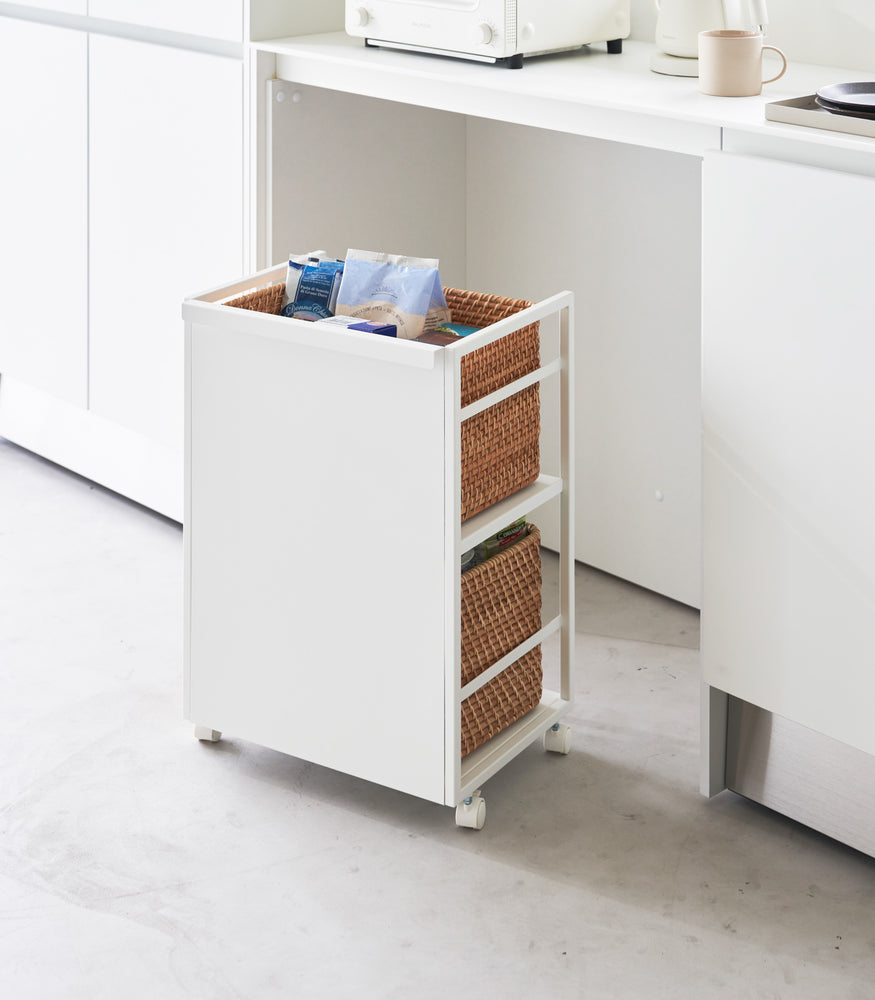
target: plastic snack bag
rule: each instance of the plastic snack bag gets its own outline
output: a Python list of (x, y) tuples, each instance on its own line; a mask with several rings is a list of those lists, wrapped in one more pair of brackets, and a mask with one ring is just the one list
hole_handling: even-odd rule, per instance
[(461, 338), (477, 332), (482, 328), (450, 322), (444, 322), (436, 328), (435, 332), (450, 334)]
[(526, 518), (522, 517), (461, 555), (461, 570), (464, 574), (466, 570), (483, 563), (493, 556), (527, 536)]
[(289, 257), (285, 292), (280, 315), (293, 318), (311, 320), (323, 319), (334, 315), (336, 301), (344, 266), (343, 261), (328, 259), (324, 251), (314, 251), (307, 255)]
[(367, 320), (395, 324), (399, 339), (413, 339), (451, 319), (441, 284), (437, 260), (350, 249), (347, 254), (336, 305), (337, 315), (350, 315)]

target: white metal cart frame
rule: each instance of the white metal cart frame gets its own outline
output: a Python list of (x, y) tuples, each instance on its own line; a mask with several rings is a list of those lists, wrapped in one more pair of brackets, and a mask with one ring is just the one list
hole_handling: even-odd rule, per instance
[[(542, 735), (549, 749), (568, 752), (568, 729), (558, 722), (571, 706), (574, 632), (573, 485), (573, 295), (564, 291), (447, 348), (335, 329), (257, 312), (229, 308), (221, 302), (248, 290), (285, 280), (285, 265), (186, 300), (183, 306), (186, 332), (185, 712), (200, 739), (217, 739), (223, 731), (277, 750), (456, 808), (458, 825), (483, 826), (482, 783)], [(553, 620), (465, 687), (460, 682), (460, 554), (519, 517), (558, 497), (560, 510), (560, 611)], [(460, 425), (472, 416), (534, 383), (558, 379), (560, 475), (547, 476), (460, 524)], [(560, 633), (560, 691), (545, 691), (538, 707), (462, 759), (460, 736), (460, 702), (556, 631)], [(462, 356), (554, 313), (559, 317), (559, 353), (536, 371), (463, 408), (460, 404)]]

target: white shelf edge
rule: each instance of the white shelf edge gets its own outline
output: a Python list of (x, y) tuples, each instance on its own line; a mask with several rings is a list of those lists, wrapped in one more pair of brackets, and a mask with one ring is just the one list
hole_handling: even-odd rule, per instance
[(558, 615), (548, 623), (488, 668), (479, 674), (470, 682), (461, 688), (459, 703), (463, 702), (504, 670), (559, 630), (562, 624), (562, 618)]
[[(651, 72), (650, 62), (656, 46), (650, 42), (627, 40), (620, 56), (586, 48), (560, 57), (528, 60), (522, 72), (510, 73), (477, 63), (367, 47), (341, 32), (273, 39), (257, 43), (257, 48), (276, 56), (278, 79), (479, 117), (702, 156), (706, 150), (719, 147), (722, 128), (733, 128), (773, 136), (797, 127), (765, 119), (765, 103), (807, 95), (831, 80), (869, 80), (872, 71), (793, 63), (785, 76), (759, 97), (737, 100), (700, 95), (693, 78), (675, 78)], [(800, 129), (801, 134), (818, 142), (827, 140), (809, 134), (820, 130)], [(837, 134), (830, 137), (835, 145), (842, 141)]]
[(464, 522), (461, 528), (461, 551), (465, 552), (530, 511), (542, 505), (561, 494), (563, 487), (562, 478), (541, 474), (536, 481)]
[(544, 690), (538, 706), (475, 750), (462, 761), (459, 801), (481, 787), (486, 781), (543, 734), (571, 708), (572, 702), (563, 700), (557, 692)]
[(562, 362), (558, 359), (518, 379), (462, 408), (460, 414), (460, 420), (463, 422), (520, 392), (529, 387), (560, 373), (562, 369)]

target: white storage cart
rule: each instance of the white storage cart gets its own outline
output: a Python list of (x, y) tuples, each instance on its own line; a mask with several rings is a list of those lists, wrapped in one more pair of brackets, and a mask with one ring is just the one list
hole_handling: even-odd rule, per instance
[[(456, 809), (456, 823), (480, 829), (485, 817), (482, 783), (526, 747), (543, 736), (547, 750), (569, 750), (569, 728), (559, 721), (571, 706), (574, 635), (572, 295), (565, 291), (445, 347), (325, 327), (223, 304), (252, 289), (284, 282), (285, 265), (184, 301), (186, 333), (185, 713), (201, 740), (216, 740), (226, 733)], [(560, 612), (463, 687), (460, 675), (460, 556), (474, 545), (556, 497), (560, 497)], [(460, 455), (463, 423), (548, 378), (558, 379), (560, 476), (539, 475), (529, 484), (461, 523)], [(560, 632), (560, 691), (544, 690), (535, 707), (462, 758), (461, 706), (555, 632)], [(462, 370), (466, 356), (555, 313), (559, 318), (558, 356), (473, 403), (462, 406)]]

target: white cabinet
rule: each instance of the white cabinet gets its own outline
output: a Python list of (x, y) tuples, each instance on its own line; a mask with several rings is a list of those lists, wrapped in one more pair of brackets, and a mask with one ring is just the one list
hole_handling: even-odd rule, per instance
[(108, 19), (177, 32), (205, 36), (232, 41), (243, 41), (244, 0), (88, 0), (88, 14), (93, 17)]
[(872, 265), (875, 248), (875, 177), (748, 156), (717, 153), (706, 156), (704, 180), (704, 384), (704, 562), (703, 651), (705, 682), (716, 689), (869, 754), (875, 754), (875, 644), (871, 638), (875, 612), (875, 418)]
[[(0, 240), (0, 273), (4, 292), (0, 325), (0, 376), (20, 380), (77, 406), (87, 405), (87, 41), (82, 33), (19, 20), (0, 19), (0, 91), (3, 97), (3, 154), (0, 158), (0, 200), (3, 234)], [(38, 51), (40, 64), (51, 64), (65, 84), (58, 87), (55, 76), (34, 72), (34, 54)]]
[[(160, 512), (181, 520), (183, 495), (183, 328), (178, 305), (188, 292), (242, 271), (245, 255), (247, 79), (242, 49), (206, 37), (190, 43), (142, 25), (119, 28), (127, 37), (115, 37), (106, 19), (119, 14), (119, 6), (107, 5), (79, 19), (57, 14), (64, 27), (43, 23), (53, 16), (41, 11), (38, 22), (4, 18), (0, 44), (0, 85), (7, 96), (4, 135), (6, 153), (0, 163), (4, 232), (0, 260), (6, 294), (0, 304), (0, 435)], [(200, 9), (205, 23), (193, 20), (186, 30), (218, 31), (223, 5), (172, 5), (176, 14), (194, 17)], [(237, 3), (236, 36), (241, 37), (242, 4)], [(171, 10), (149, 6), (154, 16)]]
[(193, 289), (243, 269), (243, 67), (237, 60), (105, 36), (93, 36), (90, 41), (90, 405), (94, 412), (156, 440), (179, 454), (178, 479), (181, 500), (183, 413), (183, 329), (179, 303)]

